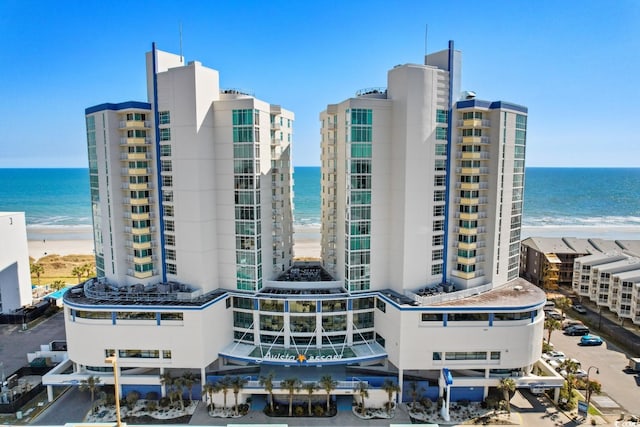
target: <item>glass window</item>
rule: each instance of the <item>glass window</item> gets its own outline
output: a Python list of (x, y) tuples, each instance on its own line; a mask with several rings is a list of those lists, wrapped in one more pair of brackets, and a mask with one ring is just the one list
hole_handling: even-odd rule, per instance
[(447, 140), (447, 128), (441, 127), (437, 127), (436, 130), (436, 140)]
[(169, 128), (161, 128), (160, 131), (160, 141), (170, 141), (171, 139), (171, 129)]
[(161, 111), (157, 114), (159, 114), (159, 124), (161, 125), (170, 123), (170, 112), (168, 111)]
[(436, 115), (436, 122), (439, 123), (447, 123), (448, 121), (448, 111), (446, 110), (442, 110), (438, 109)]

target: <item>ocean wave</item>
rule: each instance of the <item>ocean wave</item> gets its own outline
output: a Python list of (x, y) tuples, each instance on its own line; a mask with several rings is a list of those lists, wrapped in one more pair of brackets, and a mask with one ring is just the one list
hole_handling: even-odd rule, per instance
[(63, 215), (53, 216), (39, 216), (27, 215), (27, 224), (35, 226), (92, 226), (92, 221), (91, 217), (83, 216), (78, 217), (72, 216)]
[(523, 226), (541, 227), (548, 226), (586, 226), (599, 227), (622, 226), (640, 226), (640, 216), (613, 216), (585, 217), (576, 217), (572, 216), (560, 217), (554, 216), (532, 217), (523, 217)]

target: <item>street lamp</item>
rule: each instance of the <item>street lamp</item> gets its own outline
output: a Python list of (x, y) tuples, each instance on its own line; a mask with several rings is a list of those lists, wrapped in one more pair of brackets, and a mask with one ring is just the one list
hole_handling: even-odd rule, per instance
[(114, 377), (115, 396), (116, 414), (116, 422), (117, 427), (121, 427), (122, 426), (120, 410), (120, 397), (118, 379), (118, 374), (117, 357), (114, 355), (109, 357), (105, 358), (105, 363), (109, 363), (112, 365)]
[(586, 384), (586, 392), (587, 410), (588, 412), (590, 400), (591, 395), (590, 382), (589, 378), (591, 369), (596, 369), (596, 374), (599, 374), (599, 369), (595, 366), (590, 366), (587, 371)]

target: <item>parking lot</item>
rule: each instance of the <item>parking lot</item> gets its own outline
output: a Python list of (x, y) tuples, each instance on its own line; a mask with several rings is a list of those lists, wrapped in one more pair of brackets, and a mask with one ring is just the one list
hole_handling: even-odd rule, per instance
[[(638, 415), (640, 414), (640, 374), (626, 372), (627, 360), (626, 354), (614, 345), (607, 342), (600, 346), (579, 346), (581, 336), (568, 336), (563, 334), (561, 330), (557, 330), (552, 333), (551, 341), (554, 345), (554, 349), (564, 352), (568, 358), (575, 358), (581, 362), (582, 368), (586, 371), (591, 366), (598, 368), (599, 374), (596, 374), (596, 369), (591, 369), (590, 379), (599, 381), (602, 385), (603, 395), (607, 395), (620, 406), (613, 407), (607, 400), (596, 395), (592, 396), (592, 403), (596, 404), (604, 413), (615, 414), (622, 412)], [(593, 330), (591, 334), (598, 334)]]

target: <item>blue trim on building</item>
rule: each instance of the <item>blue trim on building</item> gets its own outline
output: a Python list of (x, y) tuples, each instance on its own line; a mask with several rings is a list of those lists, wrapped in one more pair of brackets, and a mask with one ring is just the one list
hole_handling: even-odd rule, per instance
[(494, 313), (489, 313), (489, 325), (490, 327), (493, 326), (494, 317)]
[(528, 113), (528, 108), (517, 104), (501, 101), (496, 101), (492, 102), (483, 100), (475, 99), (468, 100), (463, 100), (456, 103), (456, 109), (473, 108), (498, 109), (505, 109), (512, 110), (526, 114)]
[(447, 277), (448, 268), (449, 226), (450, 192), (451, 175), (453, 171), (452, 160), (451, 156), (452, 150), (452, 142), (453, 96), (453, 82), (454, 76), (453, 65), (454, 43), (451, 39), (449, 42), (448, 61), (449, 83), (449, 92), (447, 126), (447, 133), (446, 156), (447, 161), (445, 179), (444, 231), (443, 246), (442, 282), (447, 284), (448, 276)]
[(158, 100), (157, 73), (157, 54), (155, 41), (152, 44), (153, 90), (153, 106), (155, 138), (156, 158), (156, 172), (157, 178), (158, 200), (159, 222), (160, 239), (161, 263), (161, 274), (163, 283), (167, 281), (166, 270), (166, 258), (165, 241), (164, 220), (163, 216), (164, 212), (163, 199), (161, 170), (160, 147), (160, 134), (159, 123)]
[(448, 313), (444, 313), (443, 316), (443, 327), (446, 327), (448, 322)]
[(111, 314), (112, 320), (111, 318), (112, 322), (112, 325), (116, 325), (117, 322), (116, 321), (117, 315), (116, 317), (116, 312), (112, 312)]
[(156, 323), (159, 327), (161, 324), (161, 314), (160, 312), (156, 312)]
[(128, 109), (140, 109), (151, 110), (151, 104), (145, 102), (131, 101), (120, 103), (105, 103), (90, 107), (85, 109), (85, 115), (87, 115), (101, 111), (111, 110), (112, 111), (116, 111)]

